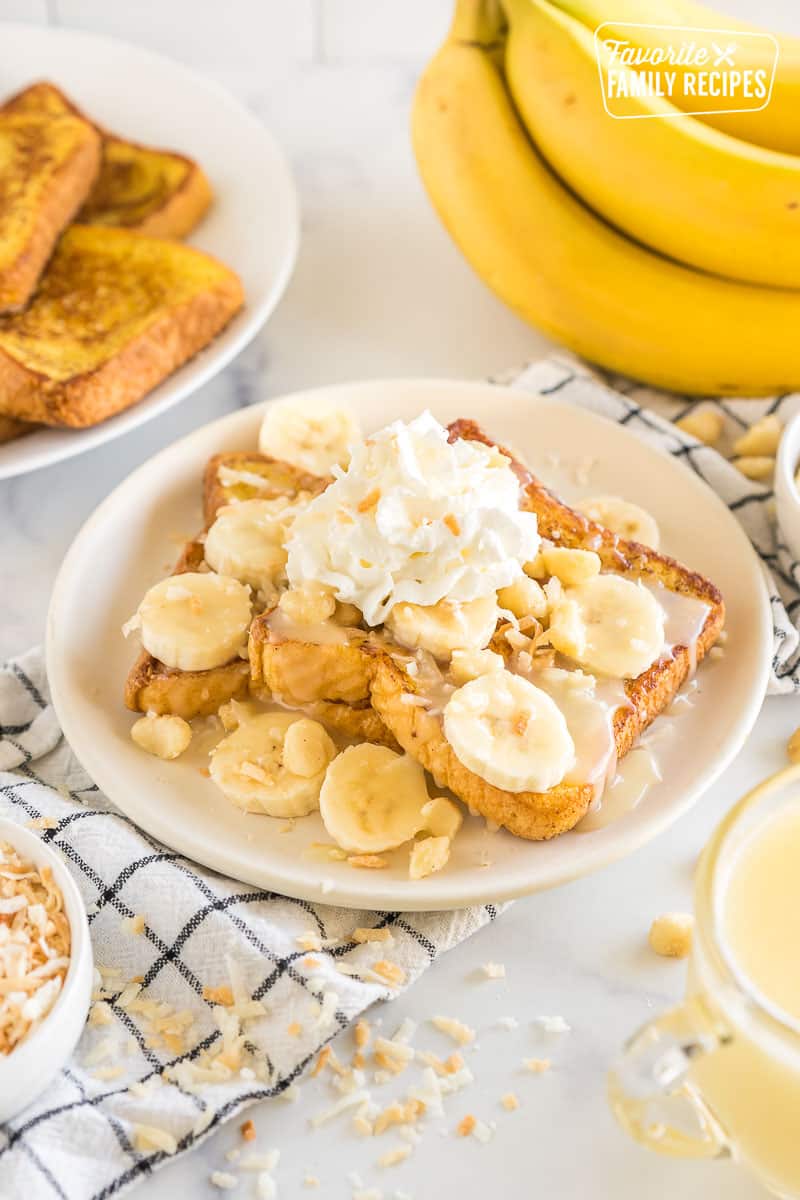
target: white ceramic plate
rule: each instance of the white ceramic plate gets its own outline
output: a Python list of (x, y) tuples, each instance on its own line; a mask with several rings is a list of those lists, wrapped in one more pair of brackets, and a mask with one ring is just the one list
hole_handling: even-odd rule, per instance
[(257, 333), (276, 305), (288, 282), (296, 257), (299, 223), (294, 185), (283, 153), (262, 123), (221, 87), (167, 58), (113, 39), (77, 31), (0, 23), (0, 96), (7, 96), (31, 82), (46, 78), (56, 83), (99, 124), (132, 140), (179, 151), (197, 160), (205, 170), (217, 195), (212, 208), (187, 241), (223, 260), (240, 274), (246, 294), (245, 308), (209, 346), (136, 405), (96, 427), (81, 431), (45, 429), (0, 446), (0, 479), (23, 473), (80, 453), (120, 435), (154, 417), (201, 386), (224, 367)]
[[(139, 751), (128, 737), (133, 718), (122, 706), (122, 687), (136, 648), (123, 640), (119, 628), (135, 610), (144, 591), (167, 572), (181, 542), (201, 527), (200, 480), (205, 461), (216, 452), (255, 447), (264, 404), (237, 412), (192, 433), (139, 468), (108, 497), (83, 528), (66, 557), (53, 594), (48, 623), (47, 662), (54, 700), (63, 728), (81, 762), (106, 794), (145, 830), (187, 856), (241, 880), (297, 897), (367, 908), (422, 910), (501, 900), (567, 881), (627, 854), (665, 828), (696, 800), (739, 750), (761, 706), (771, 651), (771, 621), (760, 566), (743, 532), (723, 504), (686, 466), (646, 446), (624, 429), (587, 412), (512, 390), (483, 384), (434, 381), (398, 381), (345, 385), (305, 394), (309, 408), (320, 396), (349, 401), (369, 432), (396, 418), (410, 419), (428, 407), (444, 424), (460, 416), (476, 418), (493, 436), (517, 449), (537, 473), (567, 499), (613, 491), (646, 506), (659, 520), (665, 549), (715, 581), (727, 598), (729, 639), (725, 655), (702, 664), (692, 706), (656, 722), (663, 782), (653, 786), (636, 809), (594, 832), (573, 832), (548, 843), (527, 843), (506, 833), (489, 833), (482, 820), (467, 818), (445, 871), (418, 882), (407, 879), (407, 851), (396, 852), (389, 870), (371, 871), (304, 858), (303, 849), (316, 840), (329, 840), (317, 815), (298, 821), (294, 833), (279, 833), (282, 822), (238, 812), (198, 770), (205, 762), (199, 747), (177, 762), (164, 763)], [(588, 484), (576, 486), (576, 466), (590, 459), (595, 463)]]

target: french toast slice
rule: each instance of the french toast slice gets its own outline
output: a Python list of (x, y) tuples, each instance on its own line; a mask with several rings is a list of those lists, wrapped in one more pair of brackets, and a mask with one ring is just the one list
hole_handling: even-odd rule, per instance
[(36, 425), (25, 422), (0, 416), (0, 444), (6, 443), (32, 432), (36, 429)]
[[(125, 686), (125, 704), (134, 711), (176, 715), (188, 720), (198, 716), (211, 715), (232, 698), (240, 699), (249, 693), (250, 669), (246, 660), (239, 659), (212, 669), (200, 671), (184, 671), (167, 666), (143, 649), (130, 671)], [(213, 523), (220, 508), (243, 499), (285, 496), (292, 500), (304, 490), (322, 486), (322, 481), (282, 462), (258, 453), (232, 452), (214, 456), (207, 464), (203, 479), (203, 504), (204, 526), (206, 531)], [(174, 569), (174, 574), (202, 569), (205, 563), (203, 541), (198, 537), (186, 545)], [(245, 465), (259, 486), (243, 485), (240, 477)], [(225, 470), (233, 473), (226, 484)]]
[(50, 119), (34, 113), (0, 112), (0, 312), (16, 312), (27, 303), (62, 231), (72, 219), (86, 198), (98, 172), (100, 160), (100, 138), (92, 125), (71, 114)]
[(213, 199), (212, 189), (201, 167), (190, 158), (178, 153), (144, 146), (120, 137), (95, 124), (54, 84), (44, 81), (33, 84), (10, 98), (2, 108), (5, 113), (39, 114), (50, 117), (77, 116), (91, 125), (102, 145), (99, 173), (84, 198), (78, 217), (82, 223), (125, 227), (153, 236), (180, 238), (190, 233), (208, 209)]
[[(683, 682), (716, 641), (724, 623), (724, 602), (715, 585), (668, 557), (642, 545), (622, 539), (566, 506), (546, 489), (510, 452), (499, 447), (509, 458), (520, 481), (522, 507), (537, 514), (541, 535), (567, 548), (590, 548), (596, 551), (605, 570), (632, 578), (652, 581), (671, 591), (700, 601), (709, 610), (694, 646), (676, 645), (639, 677), (623, 681), (627, 704), (614, 710), (613, 732), (617, 761), (625, 756), (641, 733), (669, 706)], [(439, 786), (447, 787), (473, 810), (516, 835), (531, 840), (547, 840), (573, 828), (590, 806), (596, 792), (591, 784), (560, 784), (546, 792), (512, 793), (493, 786), (462, 764), (445, 738), (441, 720), (415, 701), (420, 693), (416, 682), (389, 653), (372, 644), (371, 695), (373, 706), (404, 749), (430, 771)], [(496, 445), (473, 421), (458, 421), (449, 427), (450, 436)]]
[(0, 319), (0, 414), (25, 421), (78, 428), (94, 425), (132, 405), (207, 344), (227, 324), (243, 303), (242, 285), (234, 272), (208, 255), (179, 243), (147, 237), (126, 230), (73, 224), (63, 235), (26, 311)]

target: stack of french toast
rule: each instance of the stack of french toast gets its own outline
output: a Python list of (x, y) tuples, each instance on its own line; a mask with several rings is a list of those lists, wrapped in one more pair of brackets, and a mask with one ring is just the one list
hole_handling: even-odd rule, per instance
[(442, 428), (429, 413), (357, 440), (348, 415), (293, 410), (289, 401), (268, 406), (258, 449), (216, 455), (207, 465), (203, 483), (204, 530), (185, 549), (172, 576), (151, 587), (125, 632), (138, 631), (143, 647), (126, 683), (125, 701), (140, 716), (131, 733), (139, 746), (166, 759), (179, 756), (191, 743), (193, 720), (218, 720), (218, 741), (210, 755), (210, 776), (229, 800), (246, 811), (293, 819), (318, 809), (337, 850), (355, 866), (381, 868), (388, 853), (409, 844), (412, 879), (442, 868), (466, 809), (523, 838), (545, 840), (571, 830), (594, 805), (641, 733), (663, 712), (721, 634), (724, 602), (713, 584), (657, 550), (658, 527), (649, 513), (616, 497), (590, 497), (573, 510), (558, 499), (514, 456), (467, 419)]
[(0, 441), (8, 441), (42, 425), (79, 428), (96, 424), (136, 402), (219, 333), (243, 304), (243, 288), (235, 272), (206, 254), (179, 243), (200, 221), (212, 201), (212, 190), (200, 166), (182, 154), (141, 146), (100, 128), (53, 84), (39, 81), (10, 98), (0, 108)]

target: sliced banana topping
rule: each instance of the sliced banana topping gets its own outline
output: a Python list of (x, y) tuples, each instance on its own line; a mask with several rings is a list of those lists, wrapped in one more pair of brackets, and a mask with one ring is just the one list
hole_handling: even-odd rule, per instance
[(270, 595), (285, 581), (286, 552), (284, 546), (291, 522), (293, 512), (284, 500), (250, 499), (223, 507), (207, 533), (204, 546), (205, 561), (216, 573), (228, 576)]
[(640, 584), (616, 575), (598, 575), (576, 587), (567, 589), (555, 602), (550, 615), (549, 638), (554, 648), (593, 673), (619, 678), (635, 678), (651, 666), (664, 648), (664, 612), (650, 591)]
[(234, 579), (207, 572), (188, 572), (166, 578), (149, 589), (139, 607), (137, 614), (144, 648), (166, 666), (187, 671), (212, 669), (233, 660), (245, 646), (251, 618), (250, 589)]
[(606, 495), (582, 499), (575, 504), (574, 508), (605, 528), (628, 540), (632, 540), (658, 550), (660, 539), (659, 528), (653, 516), (640, 506), (616, 496)]
[(369, 743), (363, 743), (344, 750), (328, 767), (320, 794), (320, 812), (328, 833), (342, 848), (352, 853), (378, 853), (395, 848), (410, 840), (426, 825), (423, 810), (429, 799), (423, 768), (407, 755), (399, 754), (386, 747)]
[(320, 791), (327, 766), (336, 756), (336, 747), (322, 726), (295, 713), (264, 713), (246, 721), (217, 745), (210, 756), (210, 774), (213, 781), (236, 806), (247, 812), (263, 813), (275, 817), (287, 818), (304, 816), (318, 808)]
[(389, 612), (385, 624), (389, 632), (399, 644), (409, 648), (426, 650), (438, 659), (448, 659), (455, 650), (479, 650), (486, 646), (494, 633), (499, 615), (495, 595), (458, 603), (443, 600), (432, 606), (423, 606), (410, 603), (398, 603)]
[(545, 791), (561, 782), (575, 761), (575, 748), (563, 715), (552, 699), (526, 679), (507, 671), (482, 676), (468, 683), (453, 694), (444, 710), (444, 732), (455, 754), (466, 767), (494, 786), (510, 792)]
[(332, 401), (316, 400), (310, 410), (308, 402), (293, 398), (287, 398), (268, 405), (259, 436), (259, 450), (264, 453), (318, 475), (328, 475), (334, 465), (346, 467), (350, 458), (350, 447), (363, 439), (358, 419), (348, 406)]

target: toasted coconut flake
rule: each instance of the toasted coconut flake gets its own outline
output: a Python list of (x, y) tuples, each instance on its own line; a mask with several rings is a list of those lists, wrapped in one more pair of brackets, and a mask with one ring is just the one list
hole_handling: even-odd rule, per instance
[(232, 1006), (234, 1003), (233, 991), (229, 985), (222, 985), (218, 987), (205, 986), (203, 989), (203, 999), (212, 1004), (226, 1006)]
[(354, 1030), (354, 1037), (356, 1046), (360, 1049), (364, 1049), (368, 1045), (371, 1035), (371, 1029), (369, 1023), (363, 1018), (356, 1023)]
[(377, 854), (348, 855), (347, 861), (350, 866), (361, 869), (378, 870), (386, 868), (389, 864), (387, 859)]
[(252, 1120), (248, 1120), (240, 1126), (240, 1133), (243, 1140), (248, 1142), (256, 1140), (256, 1129)]
[(317, 1077), (325, 1067), (331, 1055), (331, 1046), (325, 1046), (319, 1055), (316, 1063), (310, 1073), (310, 1077), (313, 1078)]
[(371, 942), (393, 944), (394, 938), (391, 929), (387, 926), (382, 926), (377, 928), (370, 928), (360, 927), (356, 928), (350, 936), (350, 939), (360, 944), (371, 943)]
[(22, 859), (14, 847), (0, 841), (0, 988), (0, 1056), (8, 1054), (44, 1020), (58, 997), (69, 967), (70, 929), (63, 907), (63, 897), (55, 884), (49, 866), (37, 868), (35, 864)]
[(454, 1017), (436, 1016), (431, 1019), (431, 1023), (441, 1032), (462, 1046), (474, 1041), (475, 1031)]
[(382, 979), (391, 985), (397, 987), (402, 986), (406, 979), (406, 973), (399, 965), (387, 960), (380, 960), (374, 964), (372, 970)]
[(501, 1098), (501, 1106), (507, 1111), (514, 1111), (519, 1108), (519, 1101), (517, 1096), (512, 1092), (504, 1094)]
[(482, 969), (485, 975), (489, 979), (498, 979), (505, 978), (506, 972), (505, 964), (491, 962), (487, 962)]
[(543, 1073), (549, 1070), (551, 1066), (551, 1060), (543, 1058), (527, 1058), (522, 1060), (525, 1069), (534, 1073)]
[(456, 1127), (456, 1132), (458, 1136), (465, 1137), (471, 1135), (477, 1125), (476, 1118), (471, 1114), (466, 1114)]
[(412, 1147), (409, 1143), (394, 1148), (384, 1153), (378, 1160), (378, 1165), (383, 1168), (387, 1168), (398, 1164), (408, 1158), (412, 1151)]
[(134, 1144), (137, 1150), (144, 1151), (153, 1150), (162, 1151), (170, 1155), (174, 1154), (177, 1149), (177, 1139), (166, 1130), (151, 1125), (139, 1124), (133, 1124)]

